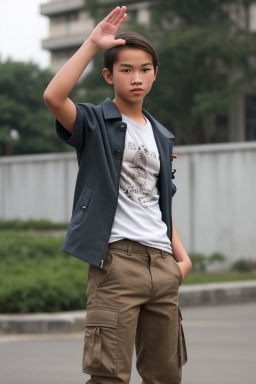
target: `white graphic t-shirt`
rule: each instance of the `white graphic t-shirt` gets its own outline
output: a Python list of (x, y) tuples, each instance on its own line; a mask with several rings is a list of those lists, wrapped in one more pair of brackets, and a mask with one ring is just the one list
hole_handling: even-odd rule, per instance
[(118, 202), (115, 216), (109, 241), (110, 243), (125, 238), (139, 242), (144, 245), (164, 250), (168, 252), (172, 252), (171, 244), (167, 234), (167, 226), (162, 220), (162, 216), (159, 204), (159, 196), (157, 192), (156, 184), (160, 169), (160, 159), (151, 124), (147, 118), (146, 126), (141, 126), (122, 114), (122, 120), (127, 124), (127, 128), (120, 180)]

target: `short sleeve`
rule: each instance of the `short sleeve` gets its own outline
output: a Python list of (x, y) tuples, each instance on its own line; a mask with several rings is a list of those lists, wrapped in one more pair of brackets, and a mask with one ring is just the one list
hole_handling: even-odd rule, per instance
[(63, 141), (79, 150), (82, 150), (84, 144), (85, 134), (85, 128), (86, 122), (84, 109), (80, 106), (82, 105), (77, 104), (76, 107), (77, 114), (73, 132), (72, 133), (72, 134), (66, 130), (58, 120), (56, 120), (56, 132), (58, 137)]

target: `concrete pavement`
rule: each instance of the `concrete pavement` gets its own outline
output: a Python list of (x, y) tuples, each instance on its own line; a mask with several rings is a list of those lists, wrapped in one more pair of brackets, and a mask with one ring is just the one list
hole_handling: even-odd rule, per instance
[[(188, 362), (183, 368), (183, 377), (182, 384), (254, 384), (256, 375), (255, 355), (256, 347), (256, 303), (244, 303), (246, 304), (221, 305), (194, 307), (187, 307), (182, 309), (183, 323), (188, 353)], [(90, 377), (82, 373), (83, 332), (77, 333), (55, 334), (34, 334), (0, 335), (0, 384), (30, 384), (34, 383), (41, 384), (84, 384)], [(140, 384), (141, 380), (136, 369), (136, 356), (134, 352), (131, 380), (129, 384)]]
[[(71, 311), (73, 312), (53, 313), (23, 314), (0, 315), (0, 334), (31, 333), (35, 334), (40, 333), (62, 333), (79, 332), (84, 330), (84, 324), (86, 311)], [(179, 301), (181, 308), (195, 306), (207, 306), (223, 304), (230, 304), (252, 302), (256, 303), (256, 281), (242, 281), (240, 282), (188, 285), (181, 286), (179, 292)]]

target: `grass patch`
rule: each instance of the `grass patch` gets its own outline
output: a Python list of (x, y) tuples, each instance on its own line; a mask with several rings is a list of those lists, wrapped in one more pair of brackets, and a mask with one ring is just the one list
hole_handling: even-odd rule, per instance
[(245, 272), (225, 271), (223, 272), (190, 272), (186, 278), (183, 283), (183, 285), (192, 284), (217, 283), (220, 282), (232, 282), (248, 280), (256, 280), (256, 273), (254, 272)]

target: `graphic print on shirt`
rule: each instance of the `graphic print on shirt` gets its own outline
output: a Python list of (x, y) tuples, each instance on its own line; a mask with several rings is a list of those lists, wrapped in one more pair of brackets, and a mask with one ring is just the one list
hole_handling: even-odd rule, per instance
[(159, 155), (145, 147), (144, 145), (136, 145), (128, 131), (124, 154), (120, 182), (120, 188), (126, 195), (130, 199), (144, 208), (147, 208), (149, 203), (154, 200), (158, 200), (157, 190), (156, 185), (160, 162)]

